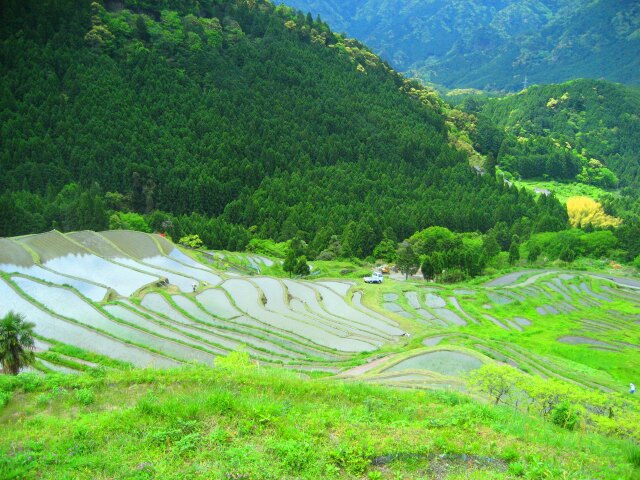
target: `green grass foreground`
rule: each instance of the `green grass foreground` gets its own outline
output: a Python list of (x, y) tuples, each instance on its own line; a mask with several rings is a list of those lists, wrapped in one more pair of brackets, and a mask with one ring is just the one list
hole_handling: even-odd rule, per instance
[(363, 478), (372, 479), (492, 479), (515, 478), (620, 479), (639, 478), (640, 451), (630, 443), (583, 432), (568, 432), (537, 418), (524, 416), (510, 409), (485, 405), (455, 393), (398, 390), (362, 384), (311, 379), (289, 371), (252, 366), (240, 355), (232, 355), (216, 368), (194, 367), (172, 370), (97, 371), (77, 376), (62, 375), (3, 377), (0, 385), (12, 395), (0, 413), (0, 478), (79, 479), (201, 479)]

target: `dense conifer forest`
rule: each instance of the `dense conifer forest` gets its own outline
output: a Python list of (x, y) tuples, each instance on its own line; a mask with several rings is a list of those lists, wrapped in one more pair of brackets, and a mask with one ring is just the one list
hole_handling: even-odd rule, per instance
[(263, 1), (178, 1), (164, 2), (16, 1), (2, 0), (0, 29), (2, 81), (0, 92), (0, 235), (9, 236), (49, 230), (102, 229), (132, 213), (146, 214), (151, 229), (168, 231), (175, 239), (186, 233), (198, 233), (210, 248), (241, 249), (254, 237), (284, 240), (298, 236), (311, 245), (316, 254), (329, 246), (334, 235), (341, 237), (343, 254), (366, 257), (383, 238), (400, 240), (434, 224), (460, 232), (486, 231), (499, 224), (526, 236), (536, 230), (561, 230), (568, 220), (564, 208), (553, 198), (537, 200), (534, 195), (510, 187), (469, 167), (467, 154), (455, 148), (452, 133), (438, 104), (419, 100), (419, 85), (406, 81), (359, 43), (332, 32), (321, 19)]

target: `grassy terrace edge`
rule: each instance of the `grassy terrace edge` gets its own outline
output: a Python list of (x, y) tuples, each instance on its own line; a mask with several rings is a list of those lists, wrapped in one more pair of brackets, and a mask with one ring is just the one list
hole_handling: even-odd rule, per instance
[(216, 368), (193, 366), (170, 370), (135, 369), (68, 376), (54, 374), (43, 377), (28, 375), (2, 379), (2, 388), (13, 396), (0, 413), (0, 424), (5, 433), (0, 440), (0, 478), (148, 478), (371, 478), (469, 478), (473, 479), (530, 478), (638, 478), (638, 447), (627, 441), (563, 430), (538, 418), (528, 417), (507, 408), (484, 405), (457, 393), (430, 391), (407, 391), (371, 385), (314, 380), (306, 376), (279, 369), (253, 366), (244, 356), (237, 354), (219, 361)]

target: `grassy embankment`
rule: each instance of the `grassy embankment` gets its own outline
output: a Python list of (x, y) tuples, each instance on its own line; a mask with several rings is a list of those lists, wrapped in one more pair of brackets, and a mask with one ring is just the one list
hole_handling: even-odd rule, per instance
[(358, 478), (381, 479), (426, 478), (470, 479), (535, 478), (637, 478), (640, 452), (630, 443), (581, 432), (568, 432), (536, 418), (526, 417), (507, 408), (490, 407), (453, 393), (404, 391), (360, 384), (344, 384), (306, 379), (288, 371), (251, 367), (238, 355), (217, 368), (196, 367), (169, 371), (140, 370), (114, 371), (97, 375), (3, 378), (3, 388), (14, 390), (11, 398), (0, 414), (0, 478), (118, 478), (122, 479), (171, 478), (271, 479), (290, 478)]

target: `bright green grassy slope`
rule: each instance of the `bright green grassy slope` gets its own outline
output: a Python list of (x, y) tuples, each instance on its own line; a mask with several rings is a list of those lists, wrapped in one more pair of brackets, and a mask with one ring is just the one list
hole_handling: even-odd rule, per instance
[(607, 196), (611, 196), (612, 192), (603, 189), (595, 186), (578, 183), (565, 183), (554, 181), (517, 180), (513, 183), (519, 188), (525, 188), (532, 191), (537, 191), (535, 189), (548, 190), (554, 194), (561, 203), (566, 203), (569, 198), (573, 197), (582, 196), (591, 198), (597, 201), (601, 201)]
[(103, 375), (25, 377), (15, 382), (13, 397), (0, 413), (0, 478), (185, 479), (226, 479), (337, 478), (406, 479), (413, 478), (466, 479), (540, 478), (603, 479), (637, 478), (638, 449), (631, 444), (594, 435), (567, 432), (538, 419), (525, 417), (511, 410), (486, 406), (452, 393), (406, 391), (360, 384), (348, 384), (306, 379), (287, 371), (252, 367), (238, 355), (218, 368), (197, 367), (166, 371), (140, 370), (114, 372)]

